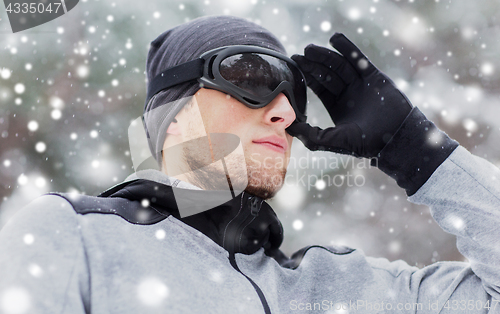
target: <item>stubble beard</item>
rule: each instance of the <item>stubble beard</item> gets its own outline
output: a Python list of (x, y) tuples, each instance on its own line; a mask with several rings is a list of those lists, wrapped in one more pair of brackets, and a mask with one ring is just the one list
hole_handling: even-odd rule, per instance
[(248, 177), (248, 185), (245, 191), (266, 200), (275, 196), (276, 194), (283, 186), (286, 174), (286, 168), (276, 166), (276, 164), (271, 166), (264, 166), (263, 163), (256, 162), (253, 158), (246, 158)]
[[(245, 151), (245, 156), (241, 155), (230, 155), (223, 159), (227, 168), (230, 171), (226, 172), (223, 166), (219, 162), (206, 166), (201, 159), (196, 156), (200, 156), (193, 147), (185, 146), (183, 150), (184, 157), (191, 171), (185, 174), (191, 183), (205, 190), (227, 190), (228, 186), (235, 191), (245, 191), (250, 194), (257, 196), (265, 200), (272, 198), (283, 186), (286, 174), (285, 166), (267, 165), (252, 158)], [(246, 171), (242, 171), (245, 166), (246, 164)], [(227, 173), (231, 173), (231, 176)]]
[[(225, 166), (220, 162), (215, 162), (207, 166), (205, 160), (199, 156), (205, 155), (192, 145), (185, 145), (183, 148), (183, 157), (191, 171), (185, 174), (191, 183), (205, 190), (227, 190), (228, 187), (236, 193), (244, 190), (249, 193), (265, 200), (272, 198), (283, 186), (286, 174), (286, 164), (282, 159), (281, 168), (277, 162), (271, 165), (267, 165), (263, 162), (254, 159), (245, 146), (243, 149), (243, 154), (229, 154), (224, 160)], [(194, 132), (197, 127), (191, 119), (188, 124), (190, 132)]]

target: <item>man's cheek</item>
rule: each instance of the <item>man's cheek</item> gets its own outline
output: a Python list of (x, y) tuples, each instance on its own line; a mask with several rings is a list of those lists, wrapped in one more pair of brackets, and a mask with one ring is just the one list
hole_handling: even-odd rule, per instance
[(262, 167), (261, 166), (260, 155), (255, 153), (253, 153), (249, 155), (249, 161), (247, 161), (247, 164), (249, 164), (258, 168)]

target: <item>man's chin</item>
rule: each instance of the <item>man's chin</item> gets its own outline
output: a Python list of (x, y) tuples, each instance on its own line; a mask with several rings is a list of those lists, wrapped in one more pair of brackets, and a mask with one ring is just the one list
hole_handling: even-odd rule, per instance
[(245, 190), (245, 192), (249, 193), (249, 194), (257, 196), (265, 200), (269, 199), (275, 196), (275, 194), (279, 191), (280, 187), (276, 189), (269, 189), (262, 186), (248, 186)]
[(244, 189), (248, 193), (259, 197), (265, 200), (269, 199), (275, 196), (276, 194), (283, 186), (286, 173), (286, 170), (283, 171), (272, 176), (268, 176), (264, 178), (259, 178), (253, 177), (249, 174), (248, 186)]

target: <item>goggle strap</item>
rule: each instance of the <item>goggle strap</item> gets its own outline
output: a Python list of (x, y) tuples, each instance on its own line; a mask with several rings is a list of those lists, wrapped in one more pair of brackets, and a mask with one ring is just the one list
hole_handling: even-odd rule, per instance
[(153, 78), (153, 79), (148, 86), (148, 90), (147, 94), (146, 105), (155, 94), (167, 88), (186, 82), (197, 79), (203, 76), (203, 70), (204, 60), (200, 58), (194, 60), (169, 68), (164, 71)]

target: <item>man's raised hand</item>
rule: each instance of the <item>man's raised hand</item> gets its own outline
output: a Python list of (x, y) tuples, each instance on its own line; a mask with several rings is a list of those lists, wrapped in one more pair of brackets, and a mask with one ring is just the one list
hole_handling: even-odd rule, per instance
[(304, 50), (304, 56), (293, 54), (292, 59), (297, 62), (305, 76), (308, 85), (320, 99), (334, 122), (336, 126), (324, 129), (313, 127), (307, 123), (294, 123), (287, 129), (288, 133), (302, 141), (309, 150), (323, 150), (352, 155), (359, 157), (376, 157), (395, 133), (413, 107), (410, 102), (403, 93), (399, 91), (391, 79), (377, 69), (359, 49), (341, 33), (335, 33), (330, 39), (330, 44), (342, 54), (326, 48), (310, 44)]

